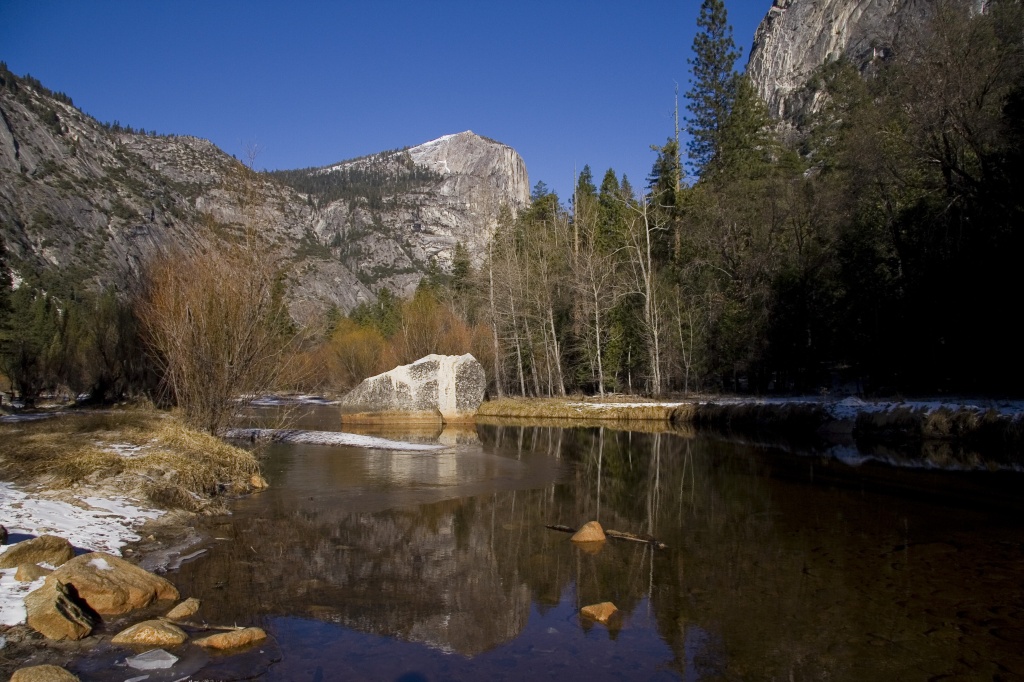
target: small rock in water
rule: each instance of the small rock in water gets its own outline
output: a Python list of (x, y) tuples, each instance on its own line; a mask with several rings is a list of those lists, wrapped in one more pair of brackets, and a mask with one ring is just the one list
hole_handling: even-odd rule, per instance
[(174, 646), (184, 643), (187, 639), (187, 634), (180, 628), (168, 622), (157, 620), (151, 620), (138, 623), (122, 631), (113, 637), (111, 641), (116, 644), (130, 644), (152, 646)]
[(572, 537), (571, 540), (578, 543), (587, 542), (602, 542), (606, 540), (605, 534), (601, 525), (598, 521), (590, 521), (579, 529)]
[(198, 612), (201, 602), (197, 599), (193, 597), (185, 600), (176, 606), (167, 613), (165, 617), (170, 620), (181, 620), (192, 616)]
[(130, 667), (137, 670), (149, 670), (166, 669), (171, 667), (178, 661), (177, 657), (161, 649), (155, 649), (133, 657), (126, 658), (126, 664)]
[(597, 604), (589, 605), (582, 608), (580, 612), (581, 616), (591, 619), (604, 624), (608, 624), (610, 619), (618, 612), (617, 606), (610, 602), (605, 602)]
[(195, 644), (206, 648), (219, 649), (232, 649), (247, 645), (265, 639), (266, 635), (265, 631), (257, 627), (250, 627), (239, 630), (235, 630), (213, 635), (200, 639), (194, 641)]
[(0, 525), (0, 545), (6, 545), (8, 537), (8, 532), (6, 528), (2, 525)]

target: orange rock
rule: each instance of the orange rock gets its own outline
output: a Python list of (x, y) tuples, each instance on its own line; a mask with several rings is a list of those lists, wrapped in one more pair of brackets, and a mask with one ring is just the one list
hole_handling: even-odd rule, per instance
[(79, 678), (75, 675), (60, 667), (53, 665), (39, 665), (22, 668), (15, 671), (10, 678), (10, 682), (78, 682)]
[(46, 563), (56, 566), (63, 564), (74, 557), (74, 549), (68, 540), (52, 535), (41, 535), (41, 536), (20, 542), (10, 547), (0, 555), (0, 568), (15, 568), (20, 565)]
[(605, 602), (586, 606), (580, 610), (581, 616), (607, 625), (609, 621), (618, 611), (617, 607), (611, 602)]
[(89, 635), (95, 624), (93, 618), (81, 605), (62, 582), (48, 578), (43, 586), (28, 594), (24, 600), (28, 625), (48, 638), (56, 640), (79, 640)]
[(192, 616), (198, 612), (201, 602), (195, 598), (188, 598), (173, 608), (165, 617), (170, 620), (181, 620)]
[(243, 629), (225, 632), (194, 640), (194, 643), (203, 647), (215, 649), (231, 649), (241, 647), (262, 640), (266, 638), (266, 633), (261, 628), (253, 627)]
[(574, 542), (602, 542), (606, 540), (606, 536), (600, 523), (596, 521), (590, 521), (580, 528), (570, 539)]
[(52, 569), (48, 569), (33, 563), (19, 565), (15, 574), (15, 580), (23, 582), (32, 582), (40, 578), (48, 575), (52, 573)]
[(130, 644), (162, 647), (167, 646), (174, 646), (184, 643), (187, 639), (187, 634), (180, 628), (170, 623), (158, 620), (150, 620), (138, 623), (122, 631), (113, 637), (111, 641), (116, 644)]
[(117, 615), (146, 606), (155, 601), (179, 599), (179, 592), (169, 581), (146, 571), (118, 557), (103, 553), (95, 552), (78, 556), (65, 563), (47, 578), (47, 582), (56, 580), (66, 584), (73, 585), (79, 597), (99, 615)]

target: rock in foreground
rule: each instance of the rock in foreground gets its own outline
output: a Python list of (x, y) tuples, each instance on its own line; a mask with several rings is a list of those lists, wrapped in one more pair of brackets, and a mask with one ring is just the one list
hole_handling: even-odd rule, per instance
[(240, 630), (236, 630), (225, 632), (194, 640), (194, 644), (207, 648), (221, 650), (237, 648), (261, 641), (267, 637), (265, 631), (257, 627), (249, 627)]
[(178, 590), (168, 581), (115, 556), (98, 551), (76, 557), (63, 565), (47, 578), (47, 583), (55, 581), (72, 585), (81, 599), (100, 615), (118, 615), (146, 606), (155, 601), (168, 600), (177, 600), (179, 596)]
[(14, 672), (10, 678), (10, 682), (78, 682), (79, 678), (61, 667), (53, 665), (38, 665), (19, 669)]
[(52, 569), (45, 568), (36, 564), (25, 563), (18, 566), (15, 575), (15, 580), (22, 582), (33, 582), (38, 579), (46, 576), (52, 573)]
[(459, 356), (445, 356), (432, 354), (412, 363), (366, 379), (341, 400), (342, 410), (349, 412), (393, 412), (439, 414), (446, 421), (472, 418), (482, 402), (486, 385), (486, 378), (483, 366), (470, 354)]
[(89, 635), (95, 624), (92, 616), (83, 609), (70, 592), (67, 586), (59, 581), (48, 578), (44, 585), (25, 596), (25, 603), (28, 625), (49, 639), (58, 640), (79, 640)]
[(74, 557), (74, 550), (70, 542), (63, 538), (51, 535), (41, 535), (41, 536), (20, 542), (12, 546), (0, 555), (0, 568), (14, 568), (24, 564), (32, 564), (47, 563), (55, 566), (59, 566)]
[(110, 640), (115, 644), (121, 644), (155, 646), (174, 646), (184, 643), (188, 637), (182, 629), (171, 623), (159, 620), (151, 620), (138, 623), (118, 633)]

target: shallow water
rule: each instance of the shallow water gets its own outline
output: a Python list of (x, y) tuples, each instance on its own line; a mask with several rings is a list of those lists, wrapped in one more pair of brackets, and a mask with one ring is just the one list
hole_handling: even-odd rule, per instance
[[(709, 438), (585, 429), (479, 427), (477, 443), (465, 435), (445, 453), (403, 453), (304, 445), (273, 445), (264, 466), (271, 489), (238, 501), (232, 515), (207, 521), (208, 551), (169, 576), (185, 595), (203, 599), (202, 618), (211, 623), (263, 626), (271, 640), (239, 658), (215, 657), (195, 679), (335, 680), (552, 679), (774, 680), (1024, 679), (1024, 524), (1020, 474), (896, 469), (870, 462), (855, 468), (836, 460)], [(632, 542), (610, 541), (597, 550), (581, 549), (545, 524), (579, 525), (595, 517), (607, 528), (653, 535), (669, 546), (663, 550)], [(612, 600), (623, 613), (612, 628), (579, 620), (579, 607)], [(336, 428), (332, 407), (317, 407), (302, 418), (304, 428)]]

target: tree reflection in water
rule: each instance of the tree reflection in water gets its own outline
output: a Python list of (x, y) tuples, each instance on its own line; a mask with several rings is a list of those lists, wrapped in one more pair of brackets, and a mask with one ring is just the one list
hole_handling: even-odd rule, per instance
[[(281, 641), (301, 649), (294, 632), (330, 627), (332, 644), (304, 653), (336, 664), (343, 659), (353, 674), (390, 674), (390, 668), (373, 668), (347, 647), (415, 658), (425, 670), (454, 675), (520, 676), (529, 671), (575, 671), (570, 677), (662, 676), (692, 679), (887, 679), (1024, 674), (1021, 621), (1024, 535), (1012, 495), (1008, 509), (958, 498), (959, 474), (938, 482), (947, 506), (926, 499), (936, 484), (932, 474), (900, 474), (903, 488), (895, 495), (878, 486), (878, 471), (849, 469), (838, 462), (685, 434), (635, 432), (598, 428), (479, 426), (479, 445), (462, 445), (444, 457), (293, 445), (276, 448), (267, 464), (271, 490), (239, 502), (233, 516), (211, 520), (210, 552), (172, 576), (184, 593), (204, 599), (203, 616), (210, 622), (266, 623)], [(665, 551), (640, 543), (612, 541), (593, 553), (573, 546), (567, 535), (545, 529), (545, 524), (579, 525), (592, 518), (621, 531), (651, 534), (669, 545)], [(612, 600), (625, 615), (621, 632), (579, 622), (574, 615), (583, 604)], [(430, 648), (414, 655), (403, 642), (424, 643)], [(430, 650), (462, 654), (457, 660), (437, 658)]]

